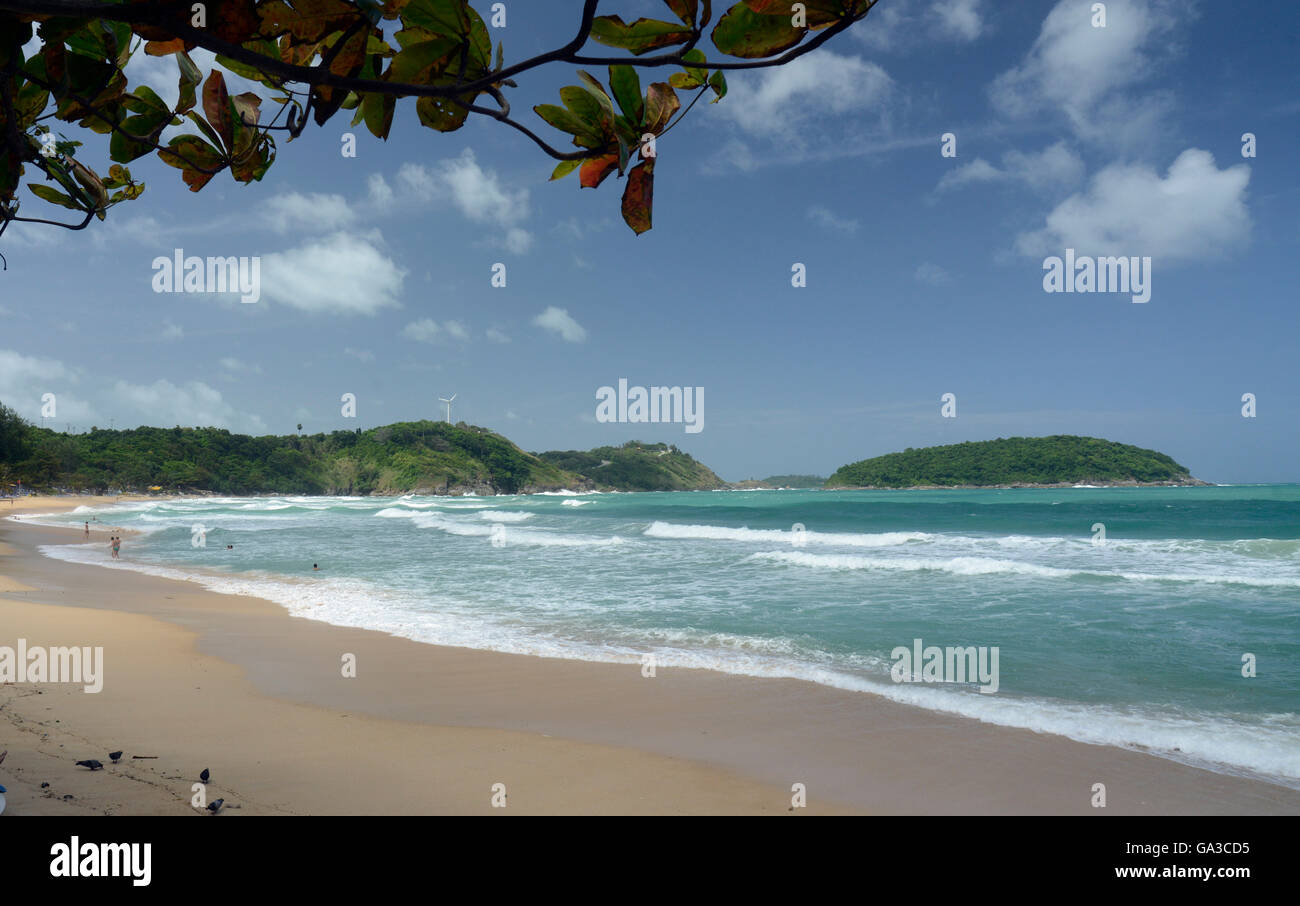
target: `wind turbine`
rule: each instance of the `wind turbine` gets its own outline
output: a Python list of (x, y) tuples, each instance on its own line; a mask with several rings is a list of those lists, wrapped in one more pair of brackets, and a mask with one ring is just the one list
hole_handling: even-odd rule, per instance
[(446, 423), (451, 424), (450, 412), (451, 414), (451, 405), (458, 394), (454, 394), (450, 399), (438, 398), (440, 402), (445, 403), (447, 408)]

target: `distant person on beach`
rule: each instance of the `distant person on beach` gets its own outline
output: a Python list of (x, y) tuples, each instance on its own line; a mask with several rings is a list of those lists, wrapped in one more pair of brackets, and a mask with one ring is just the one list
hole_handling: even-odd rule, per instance
[(113, 536), (111, 540), (112, 554), (113, 559), (119, 559), (120, 542), (120, 538), (117, 536)]
[(86, 521), (85, 526), (84, 536), (88, 538), (90, 534), (89, 529), (89, 523), (87, 522)]
[(318, 564), (313, 563), (313, 570), (318, 572), (320, 568), (319, 568)]

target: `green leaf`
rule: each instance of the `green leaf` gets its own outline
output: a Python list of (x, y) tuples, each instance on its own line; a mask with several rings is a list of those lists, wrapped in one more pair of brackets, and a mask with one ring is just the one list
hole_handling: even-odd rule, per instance
[(544, 104), (533, 107), (534, 111), (546, 122), (556, 128), (574, 135), (598, 139), (601, 134), (597, 125), (583, 119), (567, 108), (554, 105)]
[(219, 150), (196, 136), (190, 135), (182, 135), (174, 138), (168, 143), (170, 150), (165, 150), (159, 153), (159, 157), (164, 163), (182, 170), (183, 181), (196, 193), (212, 179), (215, 173), (202, 172), (195, 166), (210, 170), (218, 170), (225, 165), (225, 157)]
[(723, 72), (719, 70), (713, 73), (709, 80), (709, 85), (717, 95), (711, 103), (716, 103), (727, 95), (727, 83)]
[(640, 55), (659, 48), (685, 43), (692, 37), (691, 29), (680, 24), (645, 18), (641, 18), (630, 24), (624, 23), (620, 16), (599, 16), (592, 23), (591, 37), (599, 43), (628, 50), (635, 55)]
[(44, 200), (72, 210), (85, 210), (74, 202), (72, 198), (48, 186), (37, 184), (29, 184), (28, 188), (36, 195)]
[[(561, 100), (568, 109), (580, 119), (597, 126), (602, 120), (604, 111), (601, 105), (586, 88), (578, 86), (566, 86), (559, 91)], [(600, 129), (596, 127), (595, 132), (599, 135)]]
[(610, 85), (619, 106), (630, 122), (639, 127), (643, 124), (645, 110), (639, 77), (634, 67), (625, 65), (611, 65), (609, 69)]
[(198, 127), (213, 145), (220, 147), (221, 143), (221, 139), (206, 121), (195, 112), (191, 111), (186, 114), (186, 117)]
[[(685, 90), (692, 90), (705, 84), (709, 77), (709, 71), (705, 68), (686, 66), (684, 72), (673, 74), (668, 81), (673, 87)], [(683, 56), (684, 61), (695, 62), (705, 62), (706, 58), (702, 51), (693, 48)]]
[[(128, 117), (121, 122), (118, 130), (114, 130), (110, 140), (110, 159), (120, 163), (128, 163), (151, 152), (153, 148), (146, 141), (155, 143), (162, 129), (171, 119), (171, 113), (155, 111), (147, 114)], [(133, 141), (129, 136), (136, 136), (143, 141)]]
[[(420, 122), (427, 127), (443, 132), (456, 131), (464, 125), (469, 112), (465, 107), (461, 106), (446, 98), (422, 97), (417, 102), (416, 109)], [(466, 98), (467, 102), (472, 103), (472, 99)]]
[(583, 70), (578, 70), (577, 74), (588, 92), (594, 97), (611, 120), (615, 117), (612, 101), (599, 81)]
[(435, 68), (440, 75), (459, 44), (455, 38), (441, 37), (405, 48), (393, 58), (388, 71), (390, 80), (405, 83), (427, 83)]
[(618, 138), (618, 170), (621, 176), (626, 171), (630, 156), (629, 146), (625, 139), (620, 135)]
[(764, 15), (756, 13), (743, 0), (730, 8), (719, 21), (712, 32), (712, 41), (719, 51), (729, 55), (749, 59), (768, 57), (787, 50), (800, 42), (808, 29), (793, 27), (789, 11), (774, 15)]
[(468, 13), (466, 0), (413, 0), (401, 9), (401, 21), (408, 26), (415, 26), (427, 29), (437, 35), (448, 35), (462, 37), (469, 36), (471, 29), (471, 21)]
[[(241, 76), (261, 83), (270, 87), (274, 87), (274, 83), (263, 74), (257, 68), (222, 55), (218, 55), (215, 60), (221, 66)], [(272, 59), (280, 59), (280, 52), (278, 46), (274, 41), (262, 39), (246, 42), (242, 46), (246, 49)]]
[(561, 179), (580, 167), (585, 162), (581, 159), (562, 161), (555, 167), (549, 181)]
[(395, 110), (396, 98), (375, 93), (368, 93), (363, 96), (358, 114), (365, 120), (366, 127), (377, 137), (386, 140), (390, 131)]

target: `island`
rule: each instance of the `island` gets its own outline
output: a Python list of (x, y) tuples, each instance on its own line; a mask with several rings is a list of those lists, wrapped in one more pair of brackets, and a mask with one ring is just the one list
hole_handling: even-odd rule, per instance
[(826, 488), (870, 488), (874, 489), (1063, 487), (1086, 485), (1105, 487), (1128, 486), (1206, 486), (1210, 484), (1192, 477), (1188, 469), (1166, 455), (1156, 451), (1097, 438), (1068, 435), (1055, 435), (1046, 437), (1015, 437), (913, 449), (867, 459), (840, 467), (826, 482)]

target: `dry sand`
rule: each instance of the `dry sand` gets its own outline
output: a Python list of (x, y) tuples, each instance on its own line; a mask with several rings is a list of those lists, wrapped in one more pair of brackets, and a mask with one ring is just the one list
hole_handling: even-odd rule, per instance
[[(191, 785), (205, 766), (213, 771), (207, 794), (240, 807), (223, 814), (618, 814), (784, 814), (831, 813), (1300, 814), (1300, 792), (1265, 782), (1216, 774), (1148, 755), (923, 711), (873, 696), (800, 682), (660, 668), (655, 678), (642, 677), (639, 665), (594, 664), (443, 647), (296, 618), (264, 599), (210, 593), (191, 583), (52, 560), (35, 551), (43, 543), (85, 543), (79, 531), (0, 522), (0, 645), (88, 645), (104, 647), (104, 691), (93, 695), (71, 685), (0, 685), (0, 783), (8, 787), (9, 814), (193, 814)], [(42, 498), (15, 506), (41, 512), (96, 502), (87, 498)], [(809, 807), (791, 811), (791, 786), (804, 783)], [(1092, 786), (1107, 786), (1107, 808), (1092, 808)], [(356, 655), (357, 677), (342, 677), (341, 658)], [(507, 808), (490, 805), (496, 783), (506, 786)], [(95, 757), (107, 767), (92, 774), (73, 762)], [(108, 751), (125, 750), (121, 764), (108, 765)]]

